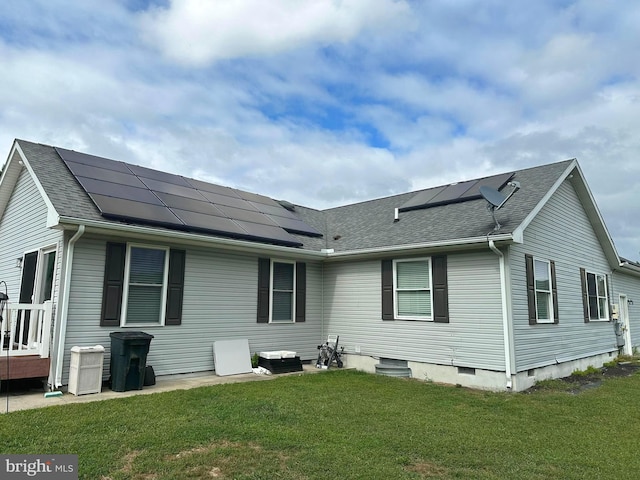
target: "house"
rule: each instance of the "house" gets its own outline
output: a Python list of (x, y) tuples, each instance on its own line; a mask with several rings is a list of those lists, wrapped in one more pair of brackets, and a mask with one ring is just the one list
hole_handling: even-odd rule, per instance
[[(373, 372), (381, 361), (408, 366), (415, 378), (496, 390), (522, 391), (541, 379), (570, 375), (572, 371), (605, 362), (640, 345), (640, 264), (619, 258), (576, 159), (319, 211), (255, 194), (56, 147), (15, 140), (0, 180), (0, 281), (6, 282), (9, 297), (10, 339), (2, 339), (10, 354), (9, 366), (17, 375), (46, 377), (52, 389), (69, 383), (70, 349), (75, 346), (109, 345), (111, 331), (142, 330), (154, 336), (147, 360), (158, 375), (214, 371), (212, 345), (215, 340), (248, 338), (251, 351), (294, 350), (306, 361), (316, 360), (317, 346), (330, 334), (340, 336), (346, 366)], [(520, 189), (492, 216), (479, 187), (510, 192), (518, 182)], [(106, 354), (103, 378), (110, 373)]]

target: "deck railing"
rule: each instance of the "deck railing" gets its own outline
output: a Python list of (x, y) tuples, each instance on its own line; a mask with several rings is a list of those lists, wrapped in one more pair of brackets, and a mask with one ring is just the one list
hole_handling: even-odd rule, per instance
[(4, 356), (8, 350), (8, 356), (38, 355), (42, 358), (48, 358), (52, 320), (52, 301), (47, 301), (42, 304), (36, 304), (8, 303), (5, 307), (0, 334), (0, 345)]

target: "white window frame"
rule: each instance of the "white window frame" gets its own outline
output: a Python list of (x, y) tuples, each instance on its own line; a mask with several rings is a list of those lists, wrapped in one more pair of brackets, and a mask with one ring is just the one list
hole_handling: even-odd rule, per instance
[[(33, 292), (30, 303), (37, 304), (42, 304), (43, 302), (42, 298), (45, 292), (43, 291), (46, 272), (46, 266), (44, 260), (46, 255), (53, 253), (55, 254), (55, 259), (52, 282), (51, 288), (52, 302), (55, 295), (56, 289), (56, 283), (58, 271), (58, 260), (59, 262), (57, 243), (36, 249), (29, 250), (24, 252), (19, 265), (21, 269), (24, 267), (24, 260), (26, 255), (37, 252), (36, 263), (36, 267), (34, 281)], [(21, 271), (20, 278), (20, 286), (22, 283), (22, 276), (24, 272)]]
[[(270, 270), (270, 279), (269, 294), (270, 298), (269, 305), (269, 323), (278, 324), (286, 324), (295, 323), (296, 301), (296, 263), (295, 261), (280, 259), (271, 259)], [(276, 263), (285, 264), (291, 264), (293, 272), (293, 281), (291, 293), (292, 297), (292, 301), (291, 320), (274, 320), (273, 317), (274, 293), (274, 266)], [(278, 291), (286, 291), (284, 290), (275, 290)]]
[[(121, 319), (120, 323), (121, 327), (146, 327), (164, 326), (166, 314), (167, 289), (170, 251), (169, 247), (134, 243), (127, 243), (122, 303), (121, 310)], [(160, 315), (157, 323), (143, 323), (127, 322), (128, 299), (130, 282), (131, 254), (131, 248), (139, 248), (153, 250), (160, 250), (165, 252), (164, 261), (163, 283), (161, 287), (161, 296)]]
[[(393, 284), (394, 306), (394, 319), (400, 320), (433, 321), (433, 271), (431, 257), (422, 257), (418, 258), (412, 258), (393, 260)], [(426, 261), (429, 272), (429, 284), (428, 288), (416, 289), (398, 289), (397, 265), (400, 263), (408, 263), (423, 262)], [(398, 310), (399, 306), (398, 291), (428, 291), (430, 296), (430, 304), (431, 314), (428, 316), (420, 316), (414, 315), (410, 316), (404, 315), (400, 315)]]
[[(585, 270), (585, 279), (584, 279), (587, 292), (587, 304), (590, 322), (598, 322), (600, 321), (605, 322), (609, 321), (609, 309), (607, 275), (588, 271)], [(596, 297), (598, 300), (598, 314), (597, 318), (592, 318), (591, 313), (591, 307), (589, 291), (589, 275), (593, 275), (595, 279)], [(598, 289), (599, 282), (599, 278), (603, 278), (604, 288), (605, 290), (603, 296)], [(601, 298), (604, 302), (604, 317), (600, 317), (599, 307)]]
[[(538, 323), (554, 323), (555, 315), (553, 301), (553, 281), (551, 269), (551, 261), (537, 258), (533, 257), (534, 279), (534, 293), (535, 299), (536, 321)], [(549, 290), (538, 289), (536, 279), (536, 262), (545, 263), (546, 265), (547, 273), (549, 281)], [(549, 318), (545, 319), (541, 319), (539, 316), (538, 303), (538, 291), (547, 294), (547, 307), (549, 314)]]

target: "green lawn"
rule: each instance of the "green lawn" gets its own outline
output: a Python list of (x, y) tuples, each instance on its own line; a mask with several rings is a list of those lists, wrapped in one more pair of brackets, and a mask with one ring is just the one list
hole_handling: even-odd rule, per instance
[(574, 394), (548, 389), (524, 394), (489, 393), (348, 371), (330, 371), (319, 374), (286, 376), (271, 381), (231, 384), (97, 402), (52, 407), (0, 415), (0, 453), (51, 454), (78, 453), (81, 479), (178, 479), (201, 478), (272, 479), (394, 479), (407, 478), (558, 479), (638, 478), (640, 469), (640, 376), (606, 379), (600, 387)]

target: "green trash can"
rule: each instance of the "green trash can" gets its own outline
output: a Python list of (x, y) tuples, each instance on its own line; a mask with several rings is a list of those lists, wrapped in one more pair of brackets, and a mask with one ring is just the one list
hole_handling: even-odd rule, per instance
[(124, 332), (114, 332), (110, 333), (111, 343), (110, 369), (111, 379), (111, 390), (118, 392), (122, 392), (132, 390), (139, 390), (143, 388), (146, 365), (146, 360), (150, 345), (153, 335), (138, 331), (126, 331)]

